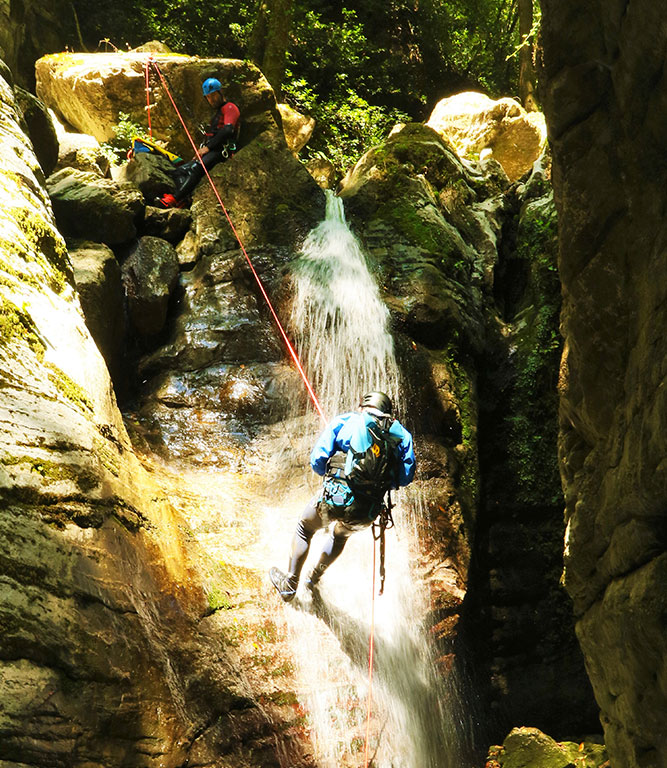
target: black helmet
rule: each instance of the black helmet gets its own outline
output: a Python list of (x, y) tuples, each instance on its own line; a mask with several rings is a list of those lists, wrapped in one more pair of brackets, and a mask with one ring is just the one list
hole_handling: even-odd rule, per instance
[(373, 408), (387, 414), (391, 414), (393, 406), (391, 400), (385, 393), (376, 391), (365, 394), (361, 401), (360, 407), (365, 408)]

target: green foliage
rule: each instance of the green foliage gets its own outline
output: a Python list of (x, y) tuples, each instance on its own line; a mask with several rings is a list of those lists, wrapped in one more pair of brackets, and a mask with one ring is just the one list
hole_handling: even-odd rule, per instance
[(113, 163), (125, 160), (128, 149), (132, 146), (132, 141), (135, 137), (149, 139), (148, 134), (142, 126), (132, 120), (130, 115), (123, 112), (119, 112), (119, 122), (113, 126), (114, 139), (101, 145), (102, 150), (106, 157)]
[(232, 607), (228, 593), (221, 587), (214, 585), (207, 591), (207, 598), (210, 611), (212, 612), (223, 609), (227, 610)]
[[(311, 155), (325, 154), (341, 169), (383, 138), (394, 123), (425, 119), (438, 99), (464, 89), (480, 89), (497, 96), (515, 92), (519, 63), (511, 54), (519, 46), (516, 5), (506, 0), (356, 0), (347, 0), (344, 4), (322, 0), (295, 0), (283, 91), (287, 102), (317, 119), (318, 123), (310, 148)], [(164, 40), (175, 52), (204, 56), (248, 58), (250, 39), (257, 8), (256, 0), (216, 0), (141, 0), (74, 0), (84, 39), (93, 50), (106, 38), (120, 48), (133, 47), (152, 39)]]
[[(305, 86), (305, 81), (299, 81), (295, 84), (290, 82), (284, 89), (285, 98), (297, 109), (306, 112), (315, 118), (317, 122), (315, 132), (304, 153), (304, 158), (323, 156), (330, 160), (340, 171), (356, 161), (366, 150), (384, 140), (393, 126), (397, 123), (408, 119), (406, 115), (395, 110), (384, 110), (380, 107), (371, 105), (351, 89), (339, 96), (340, 100), (320, 103), (315, 98), (307, 99), (313, 93)], [(305, 107), (310, 100), (310, 108)]]

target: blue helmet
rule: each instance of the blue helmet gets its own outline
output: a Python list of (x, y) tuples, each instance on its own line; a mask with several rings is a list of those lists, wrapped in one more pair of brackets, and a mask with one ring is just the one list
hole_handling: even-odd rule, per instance
[(215, 92), (219, 92), (223, 89), (221, 83), (217, 78), (209, 78), (204, 81), (202, 85), (202, 89), (204, 96), (208, 95)]

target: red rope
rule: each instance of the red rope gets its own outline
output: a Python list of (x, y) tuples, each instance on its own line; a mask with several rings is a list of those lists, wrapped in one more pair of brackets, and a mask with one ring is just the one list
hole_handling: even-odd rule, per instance
[[(225, 207), (218, 191), (205, 165), (202, 163), (203, 169), (227, 220), (235, 236), (263, 296), (292, 358), (302, 378), (315, 407), (323, 422), (327, 423), (327, 419), (302, 366), (297, 354), (292, 345), (281, 323), (262, 282), (249, 257), (238, 233)], [(163, 86), (193, 148), (198, 161), (202, 162), (201, 156), (170, 92), (165, 79), (159, 67), (155, 61), (149, 59), (146, 64), (152, 64), (159, 76)]]
[[(206, 166), (202, 163), (205, 174), (248, 264), (293, 360), (302, 378), (315, 407), (323, 421), (327, 422), (326, 417), (296, 353), (280, 321), (261, 280), (252, 263)], [(365, 768), (368, 768), (368, 757), (372, 700), (373, 663), (374, 659), (374, 618), (375, 596), (376, 546), (374, 538), (373, 543), (373, 565), (372, 588), (371, 621), (369, 644), (369, 672), (368, 695), (365, 749)], [(148, 93), (148, 68), (151, 63), (159, 76), (166, 93), (171, 102), (199, 162), (201, 162), (201, 156), (171, 94), (161, 70), (155, 61), (148, 59), (146, 66), (147, 95)], [(150, 132), (150, 103), (149, 106), (149, 128)]]
[(152, 140), (151, 110), (150, 99), (149, 72), (149, 67), (151, 62), (150, 58), (146, 60), (145, 71), (146, 96), (147, 102), (147, 115), (149, 136)]
[(368, 757), (370, 728), (372, 697), (372, 691), (374, 651), (374, 617), (375, 595), (376, 548), (376, 541), (373, 537), (373, 559), (372, 592), (371, 615), (371, 620), (369, 644), (369, 669), (368, 690), (367, 713), (365, 741), (364, 760), (364, 767), (368, 768)]

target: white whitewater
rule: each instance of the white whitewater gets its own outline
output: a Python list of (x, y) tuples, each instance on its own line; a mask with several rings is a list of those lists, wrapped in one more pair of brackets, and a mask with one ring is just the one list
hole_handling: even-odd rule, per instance
[(391, 334), (388, 329), (389, 313), (379, 294), (377, 284), (370, 273), (358, 241), (347, 225), (342, 200), (327, 192), (326, 218), (308, 236), (303, 246), (301, 257), (294, 266), (293, 277), (295, 291), (291, 323), (300, 356), (326, 413), (331, 415), (356, 405), (365, 391), (378, 388), (388, 392), (397, 392), (398, 378)]
[[(308, 237), (293, 272), (295, 292), (291, 325), (305, 368), (328, 416), (356, 407), (363, 392), (379, 388), (399, 401), (399, 376), (389, 327), (389, 315), (357, 240), (346, 224), (342, 201), (328, 193), (326, 218)], [(422, 624), (428, 608), (428, 597), (410, 570), (416, 554), (417, 523), (398, 493), (394, 513), (397, 528), (387, 532), (387, 575), (384, 595), (375, 598), (375, 660), (372, 693), (372, 722), (369, 752), (373, 768), (460, 768), (453, 724), (458, 703), (448, 699), (442, 679), (437, 672)], [(371, 613), (373, 540), (370, 530), (352, 535), (341, 557), (322, 578), (321, 599), (312, 600), (300, 591), (295, 602), (284, 608), (289, 625), (301, 701), (309, 716), (317, 765), (323, 768), (363, 767), (368, 679), (368, 645)], [(294, 508), (276, 531), (275, 515), (268, 526), (275, 550), (286, 553), (300, 510)], [(320, 534), (314, 538), (310, 555), (317, 556)]]

